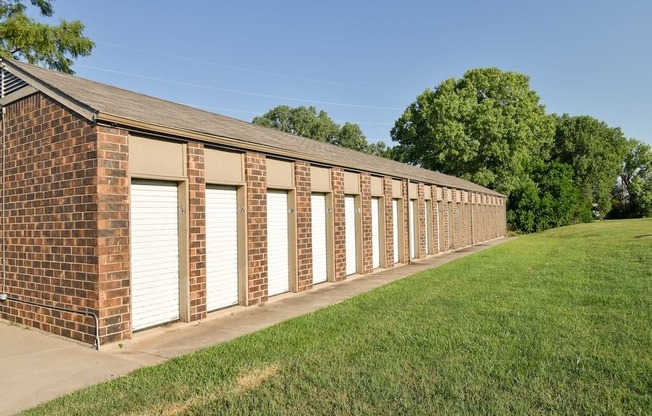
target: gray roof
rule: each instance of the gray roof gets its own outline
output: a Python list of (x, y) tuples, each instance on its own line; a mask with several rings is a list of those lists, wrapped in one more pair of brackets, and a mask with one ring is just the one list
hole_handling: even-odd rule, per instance
[(245, 149), (255, 148), (273, 154), (282, 154), (299, 159), (357, 170), (443, 186), (501, 196), (502, 194), (460, 178), (321, 142), (267, 128), (250, 123), (149, 96), (13, 60), (3, 60), (6, 70), (90, 120), (99, 122), (120, 119), (126, 127), (145, 126), (153, 132), (170, 129), (189, 136), (199, 135), (203, 141), (229, 145)]

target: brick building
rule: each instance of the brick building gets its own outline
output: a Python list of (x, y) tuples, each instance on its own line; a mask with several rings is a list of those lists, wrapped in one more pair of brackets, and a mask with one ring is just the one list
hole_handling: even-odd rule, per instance
[(504, 195), (461, 179), (269, 129), (241, 121), (15, 61), (4, 61), (1, 68), (2, 144), (1, 172), (2, 236), (2, 287), (0, 291), (0, 318), (94, 344), (112, 342), (130, 337), (133, 332), (174, 321), (195, 321), (204, 319), (209, 312), (235, 305), (256, 305), (280, 293), (305, 291), (322, 282), (334, 282), (502, 236), (506, 233)]

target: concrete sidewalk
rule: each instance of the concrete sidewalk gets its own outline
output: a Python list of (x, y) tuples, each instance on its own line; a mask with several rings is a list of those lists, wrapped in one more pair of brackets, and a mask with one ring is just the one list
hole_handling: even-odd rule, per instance
[(211, 314), (203, 322), (177, 323), (136, 334), (132, 339), (102, 347), (99, 352), (89, 346), (35, 330), (22, 328), (0, 320), (0, 365), (2, 376), (0, 380), (0, 416), (10, 415), (79, 389), (124, 375), (138, 368), (157, 364), (173, 357), (191, 352), (197, 349), (226, 341), (273, 325), (282, 321), (309, 313), (414, 274), (508, 241), (513, 238), (502, 238), (474, 246), (417, 261), (411, 264), (380, 271), (369, 275), (356, 276), (340, 283), (325, 283), (307, 292), (277, 296), (262, 306), (246, 307), (235, 307)]

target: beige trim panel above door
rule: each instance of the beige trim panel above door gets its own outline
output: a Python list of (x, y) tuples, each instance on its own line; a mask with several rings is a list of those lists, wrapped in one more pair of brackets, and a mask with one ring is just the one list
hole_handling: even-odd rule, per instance
[(129, 136), (129, 170), (131, 176), (157, 177), (166, 178), (184, 178), (186, 174), (185, 149), (183, 144), (168, 141), (152, 139), (135, 136)]
[(240, 184), (244, 182), (244, 166), (242, 153), (228, 152), (212, 149), (205, 149), (205, 179), (207, 183), (234, 184)]

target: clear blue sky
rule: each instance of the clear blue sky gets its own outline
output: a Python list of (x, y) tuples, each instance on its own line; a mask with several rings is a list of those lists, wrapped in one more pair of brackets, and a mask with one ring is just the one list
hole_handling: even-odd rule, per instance
[(425, 88), (433, 88), (448, 77), (460, 78), (467, 69), (491, 66), (527, 74), (548, 112), (590, 115), (614, 127), (621, 127), (627, 137), (634, 137), (652, 144), (652, 70), (652, 1), (646, 0), (458, 1), (303, 1), (115, 0), (109, 1), (55, 0), (55, 18), (80, 19), (86, 24), (86, 34), (97, 42), (91, 57), (80, 59), (74, 67), (79, 76), (249, 121), (279, 104), (317, 106), (339, 122), (350, 121), (360, 124), (369, 141), (383, 140), (392, 146), (389, 132), (394, 122)]

